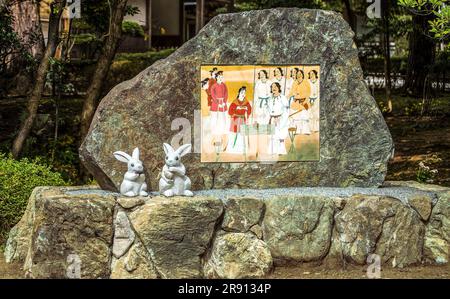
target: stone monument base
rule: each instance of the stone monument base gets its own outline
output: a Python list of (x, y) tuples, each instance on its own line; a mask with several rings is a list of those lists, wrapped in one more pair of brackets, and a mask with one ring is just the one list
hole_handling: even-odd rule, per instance
[(5, 251), (6, 262), (21, 262), (26, 276), (33, 278), (253, 278), (267, 276), (276, 265), (294, 265), (300, 263), (324, 264), (336, 268), (347, 264), (364, 265), (377, 254), (384, 267), (405, 267), (424, 263), (447, 264), (449, 258), (450, 188), (407, 182), (386, 182), (383, 188), (293, 188), (258, 190), (208, 190), (196, 192), (193, 198), (180, 197), (168, 198), (159, 196), (128, 198), (90, 186), (68, 187), (38, 187), (33, 191), (23, 218), (10, 232)]

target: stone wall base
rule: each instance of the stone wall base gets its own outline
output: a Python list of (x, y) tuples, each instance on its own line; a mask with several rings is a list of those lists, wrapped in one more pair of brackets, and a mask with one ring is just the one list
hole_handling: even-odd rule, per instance
[(276, 265), (294, 265), (300, 263), (320, 264), (332, 267), (342, 267), (348, 264), (363, 265), (373, 261), (373, 254), (377, 255), (383, 265), (391, 267), (405, 267), (424, 263), (445, 264), (449, 261), (450, 227), (450, 188), (407, 182), (386, 182), (383, 188), (297, 188), (254, 190), (216, 190), (200, 191), (192, 198), (181, 197), (167, 198), (159, 196), (128, 198), (90, 186), (68, 187), (38, 187), (33, 191), (23, 218), (10, 232), (5, 251), (6, 262), (21, 262), (26, 275), (31, 278), (265, 278)]

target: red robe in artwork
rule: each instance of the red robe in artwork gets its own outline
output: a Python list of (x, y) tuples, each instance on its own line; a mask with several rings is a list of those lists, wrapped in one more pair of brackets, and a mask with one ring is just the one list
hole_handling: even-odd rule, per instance
[(211, 90), (213, 85), (217, 82), (216, 81), (214, 78), (209, 78), (208, 85), (208, 89), (206, 90), (207, 96), (208, 107), (210, 107), (212, 102)]
[(228, 93), (227, 86), (223, 83), (216, 83), (212, 85), (211, 89), (211, 93), (212, 101), (210, 111), (214, 111), (223, 112), (227, 111), (227, 107)]
[(231, 116), (231, 120), (230, 131), (236, 133), (238, 133), (241, 125), (246, 123), (247, 119), (250, 115), (252, 111), (251, 105), (250, 104), (247, 100), (245, 97), (243, 101), (239, 101), (239, 99), (235, 99), (231, 104), (229, 108), (228, 114)]

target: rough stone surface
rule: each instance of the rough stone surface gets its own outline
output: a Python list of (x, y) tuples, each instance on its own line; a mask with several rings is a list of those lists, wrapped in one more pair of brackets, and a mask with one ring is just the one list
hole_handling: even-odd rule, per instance
[(18, 262), (24, 262), (31, 244), (31, 236), (33, 227), (33, 223), (35, 211), (35, 206), (36, 198), (40, 196), (43, 191), (50, 189), (47, 187), (36, 187), (30, 196), (27, 206), (23, 216), (16, 226), (11, 229), (5, 248), (5, 259), (7, 263)]
[(320, 262), (324, 265), (331, 268), (340, 268), (345, 267), (345, 260), (341, 243), (339, 239), (339, 234), (337, 230), (335, 225), (332, 230), (331, 243), (331, 245), (328, 253), (324, 259)]
[(273, 263), (270, 251), (265, 243), (250, 233), (226, 233), (216, 238), (213, 244), (211, 254), (204, 267), (205, 277), (210, 278), (236, 279), (249, 278), (258, 278), (263, 277), (268, 274), (272, 267)]
[(146, 167), (146, 174), (150, 190), (157, 189), (158, 177), (164, 161), (163, 142), (170, 142), (176, 132), (170, 130), (173, 119), (184, 117), (194, 124), (194, 110), (200, 109), (200, 64), (320, 64), (321, 97), (320, 118), (320, 161), (304, 163), (279, 163), (273, 164), (251, 163), (237, 165), (224, 163), (200, 163), (200, 154), (190, 154), (183, 159), (188, 168), (187, 172), (192, 181), (193, 190), (213, 188), (267, 188), (297, 186), (377, 186), (382, 184), (387, 170), (387, 162), (393, 150), (393, 142), (387, 126), (373, 98), (365, 85), (352, 32), (348, 24), (340, 14), (330, 11), (289, 8), (272, 9), (231, 14), (221, 14), (212, 19), (199, 33), (166, 59), (158, 61), (135, 77), (116, 86), (101, 102), (92, 121), (89, 133), (80, 148), (80, 156), (83, 163), (103, 188), (117, 191), (124, 171), (122, 164), (114, 159), (112, 153), (117, 150), (131, 151), (138, 144)]
[(418, 213), (422, 220), (426, 221), (429, 219), (432, 209), (432, 199), (428, 196), (413, 196), (413, 197), (409, 199), (409, 203), (414, 210)]
[(261, 226), (258, 224), (256, 224), (250, 228), (250, 230), (257, 238), (262, 239), (263, 237), (263, 232)]
[(415, 181), (386, 181), (383, 183), (383, 187), (405, 187), (417, 190), (425, 191), (438, 192), (445, 192), (450, 190), (450, 188), (448, 187), (432, 184), (426, 184)]
[(156, 270), (151, 260), (150, 255), (140, 241), (136, 241), (127, 253), (119, 259), (113, 258), (111, 266), (111, 274), (110, 278), (115, 279), (117, 278), (122, 279), (150, 279), (159, 278)]
[(282, 196), (266, 201), (266, 211), (263, 223), (263, 236), (264, 240), (268, 245), (275, 263), (282, 264), (288, 262), (305, 262), (319, 260), (325, 256), (329, 249), (330, 245), (334, 211), (334, 206), (332, 202), (326, 198), (320, 197)]
[(135, 239), (135, 234), (130, 224), (127, 214), (123, 211), (118, 211), (114, 220), (114, 232), (113, 249), (112, 251), (115, 258), (119, 258), (125, 254), (133, 243)]
[(145, 199), (142, 197), (119, 197), (117, 200), (118, 203), (122, 208), (127, 209), (132, 209), (145, 203)]
[(439, 194), (438, 201), (434, 207), (428, 223), (426, 227), (425, 237), (424, 252), (425, 257), (428, 262), (440, 264), (445, 264), (449, 262), (450, 246), (450, 189), (447, 191)]
[(346, 199), (345, 198), (337, 197), (333, 197), (332, 200), (334, 204), (337, 209), (342, 210), (344, 208), (346, 203)]
[[(404, 267), (421, 263), (448, 264), (450, 237), (450, 188), (390, 181), (391, 187), (377, 189), (367, 188), (295, 188), (259, 190), (211, 190), (198, 192), (193, 198), (180, 197), (168, 198), (156, 196), (145, 200), (145, 204), (131, 209), (124, 209), (118, 202), (119, 194), (88, 187), (39, 187), (33, 191), (24, 216), (10, 233), (5, 250), (7, 262), (21, 262), (28, 277), (47, 278), (66, 278), (77, 257), (80, 262), (80, 278), (136, 278), (263, 277), (270, 270), (268, 251), (274, 264), (292, 265), (301, 262), (320, 263), (334, 268), (352, 264), (366, 264), (368, 256), (373, 253), (380, 256), (384, 266)], [(428, 195), (433, 205), (428, 221), (422, 219), (409, 202), (412, 197)], [(116, 257), (113, 250), (118, 237), (123, 237), (126, 244)], [(244, 203), (249, 194), (256, 198)], [(225, 231), (222, 227), (233, 227), (232, 231)], [(134, 232), (134, 238), (130, 238), (130, 231)], [(227, 204), (227, 197), (234, 204)]]
[(109, 269), (113, 232), (113, 217), (115, 202), (112, 196), (106, 196), (102, 197), (94, 194), (89, 194), (77, 196), (71, 196), (64, 193), (65, 189), (48, 188), (35, 193), (34, 213), (31, 217), (32, 231), (29, 237), (29, 246), (25, 262), (25, 269), (30, 278), (62, 278), (67, 277), (67, 272), (71, 263), (69, 256), (76, 254), (81, 263), (81, 278), (109, 278)]
[(213, 198), (197, 197), (192, 198), (180, 197), (167, 198), (163, 197), (154, 197), (153, 199), (130, 214), (130, 220), (136, 232), (140, 237), (144, 245), (151, 254), (152, 259), (158, 272), (162, 278), (198, 278), (202, 276), (201, 269), (201, 257), (206, 251), (212, 238), (216, 224), (223, 211), (223, 205), (221, 201)]
[(335, 226), (339, 235), (340, 244), (344, 258), (348, 261), (358, 264), (365, 264), (369, 254), (375, 253), (380, 255), (383, 263), (389, 262), (394, 267), (398, 266), (401, 267), (416, 264), (420, 262), (422, 258), (422, 252), (425, 228), (418, 215), (410, 208), (397, 199), (388, 197), (360, 195), (362, 196), (354, 196), (348, 200), (343, 210), (337, 213), (335, 219)]
[(225, 201), (225, 209), (224, 218), (222, 224), (222, 228), (226, 231), (234, 231), (245, 232), (249, 230), (253, 226), (259, 223), (263, 212), (264, 204), (261, 200), (255, 198), (243, 197), (238, 198), (230, 198)]

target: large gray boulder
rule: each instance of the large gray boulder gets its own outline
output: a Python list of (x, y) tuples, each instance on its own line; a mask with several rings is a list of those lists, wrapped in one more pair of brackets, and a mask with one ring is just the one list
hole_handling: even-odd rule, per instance
[(200, 163), (200, 153), (190, 154), (185, 160), (194, 189), (235, 187), (264, 188), (298, 186), (378, 186), (383, 182), (387, 169), (387, 162), (393, 151), (393, 142), (387, 126), (377, 105), (364, 83), (356, 46), (353, 41), (354, 34), (340, 14), (330, 11), (289, 8), (274, 9), (217, 15), (192, 39), (167, 58), (157, 62), (132, 79), (115, 86), (101, 102), (92, 121), (89, 133), (80, 148), (80, 156), (83, 163), (103, 188), (117, 190), (125, 170), (124, 165), (114, 159), (112, 153), (120, 149), (129, 152), (136, 146), (140, 146), (142, 159), (146, 167), (146, 175), (150, 189), (157, 189), (158, 176), (163, 165), (164, 157), (162, 142), (170, 142), (176, 132), (170, 130), (172, 121), (177, 118), (187, 118), (194, 127), (194, 110), (200, 109), (200, 64), (320, 64), (321, 97), (320, 108), (320, 161), (313, 162), (264, 164), (254, 163), (235, 165), (224, 163)]
[(264, 240), (268, 245), (274, 259), (275, 263), (282, 264), (293, 262), (307, 262), (320, 260), (327, 254), (330, 247), (331, 240), (334, 210), (334, 205), (332, 201), (326, 198), (318, 196), (282, 196), (273, 198), (266, 202), (266, 210), (263, 222), (263, 236)]
[(337, 213), (335, 219), (335, 226), (338, 233), (338, 237), (337, 241), (342, 249), (342, 256), (348, 261), (361, 265), (366, 264), (368, 256), (373, 253), (380, 255), (382, 263), (389, 263), (394, 267), (402, 267), (421, 263), (424, 242), (425, 226), (421, 221), (420, 216), (414, 210), (395, 198), (384, 196), (368, 195), (356, 195), (348, 200), (343, 210)]
[(26, 275), (31, 278), (108, 278), (110, 273), (111, 251), (113, 240), (113, 217), (115, 202), (113, 195), (102, 191), (83, 188), (83, 192), (77, 192), (81, 188), (71, 187), (58, 188), (50, 187), (38, 187), (33, 191), (26, 211), (22, 219), (14, 228), (9, 237), (5, 252), (7, 262), (17, 261), (24, 262), (24, 270)]
[(212, 239), (216, 224), (223, 211), (223, 206), (221, 201), (213, 198), (201, 197), (188, 198), (184, 197), (167, 198), (163, 197), (154, 197), (149, 202), (130, 214), (130, 221), (136, 232), (140, 237), (144, 245), (151, 254), (155, 266), (162, 278), (198, 278), (202, 277), (201, 266), (201, 256), (205, 254)]
[(115, 279), (149, 279), (160, 278), (153, 263), (150, 255), (147, 250), (140, 241), (136, 241), (135, 243), (126, 254), (118, 259), (113, 257), (111, 265), (111, 274), (110, 278)]
[(225, 210), (224, 217), (222, 223), (222, 229), (226, 231), (245, 232), (249, 231), (252, 228), (257, 227), (262, 219), (264, 205), (263, 201), (256, 198), (248, 197), (231, 197), (224, 201), (225, 206)]
[(429, 221), (427, 225), (425, 235), (424, 254), (428, 262), (440, 264), (447, 264), (449, 260), (450, 248), (450, 191), (449, 191), (438, 194), (438, 200), (433, 210)]
[(266, 244), (251, 233), (228, 233), (218, 236), (214, 241), (210, 255), (206, 261), (204, 269), (205, 277), (210, 278), (240, 279), (247, 278), (258, 278), (266, 276), (272, 268), (273, 262), (271, 254)]

